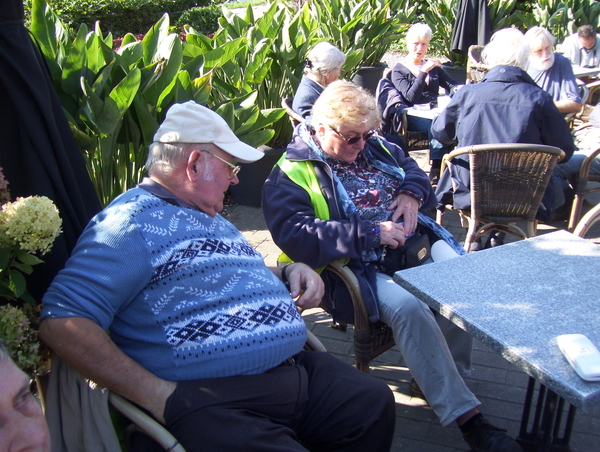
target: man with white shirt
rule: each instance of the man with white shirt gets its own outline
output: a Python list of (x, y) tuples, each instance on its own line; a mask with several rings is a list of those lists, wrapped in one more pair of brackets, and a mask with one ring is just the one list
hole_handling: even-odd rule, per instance
[(578, 28), (577, 33), (573, 34), (566, 38), (562, 45), (563, 55), (570, 60), (572, 64), (587, 68), (600, 67), (600, 35), (597, 35), (593, 25), (584, 25)]
[(535, 26), (526, 32), (525, 37), (530, 47), (529, 66), (527, 72), (536, 83), (540, 87), (551, 95), (558, 110), (562, 113), (579, 112), (582, 106), (577, 83), (569, 60), (563, 56), (552, 51), (556, 39), (544, 28)]

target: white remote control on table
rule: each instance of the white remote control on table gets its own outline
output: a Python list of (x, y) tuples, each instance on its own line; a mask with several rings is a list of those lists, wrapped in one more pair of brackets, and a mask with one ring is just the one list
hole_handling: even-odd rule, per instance
[(565, 334), (557, 337), (557, 342), (560, 349), (570, 364), (581, 378), (587, 381), (600, 381), (600, 353), (594, 344), (585, 336), (581, 334)]

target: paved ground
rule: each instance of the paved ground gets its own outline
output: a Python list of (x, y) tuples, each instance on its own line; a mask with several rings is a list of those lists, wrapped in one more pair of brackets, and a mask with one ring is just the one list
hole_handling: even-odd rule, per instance
[[(394, 392), (396, 400), (396, 429), (392, 451), (421, 452), (451, 452), (468, 450), (456, 425), (442, 428), (432, 410), (422, 400), (410, 397), (408, 387), (411, 377), (399, 351), (393, 348), (372, 362), (372, 375), (386, 381)], [(507, 429), (511, 435), (516, 436), (518, 432), (528, 378), (526, 374), (477, 341), (474, 348), (474, 368), (471, 378), (466, 379), (467, 384), (482, 403), (481, 410), (495, 425)], [(264, 257), (268, 265), (275, 265), (279, 250), (274, 244), (264, 222), (261, 209), (229, 204), (224, 212), (243, 233), (247, 239)], [(353, 365), (352, 327), (345, 332), (329, 328), (330, 317), (320, 309), (311, 309), (303, 314), (309, 329), (315, 333), (331, 353)], [(590, 410), (578, 412), (571, 444), (573, 452), (600, 452), (600, 406)], [(450, 213), (445, 216), (444, 224), (460, 241), (464, 240), (464, 231), (456, 214)], [(539, 234), (566, 227), (566, 221), (549, 225), (540, 225)], [(425, 153), (417, 151), (412, 154), (426, 170)]]

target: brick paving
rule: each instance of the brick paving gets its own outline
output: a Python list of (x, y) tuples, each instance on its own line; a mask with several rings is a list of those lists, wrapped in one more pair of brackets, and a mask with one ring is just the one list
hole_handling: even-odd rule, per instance
[[(396, 427), (392, 452), (452, 452), (469, 450), (456, 424), (443, 428), (434, 413), (422, 400), (409, 397), (408, 386), (411, 376), (399, 352), (395, 347), (372, 362), (371, 374), (386, 381), (394, 393), (396, 401)], [(506, 429), (514, 438), (518, 433), (528, 379), (527, 375), (476, 340), (473, 355), (474, 368), (471, 377), (464, 380), (482, 403), (480, 410), (496, 425)], [(273, 242), (265, 224), (261, 209), (233, 204), (226, 207), (225, 214), (240, 230), (246, 238), (264, 257), (267, 264), (275, 267), (279, 249)], [(345, 332), (330, 328), (331, 318), (321, 309), (311, 309), (303, 313), (308, 328), (319, 337), (329, 352), (346, 362), (353, 364), (353, 348), (351, 327)], [(578, 410), (571, 442), (572, 452), (600, 452), (600, 405), (588, 410)], [(457, 214), (450, 212), (444, 216), (444, 225), (460, 241), (464, 241), (464, 232)], [(566, 227), (566, 221), (539, 226), (539, 234)], [(410, 153), (426, 171), (426, 151), (415, 151)], [(592, 199), (596, 204), (599, 199)]]

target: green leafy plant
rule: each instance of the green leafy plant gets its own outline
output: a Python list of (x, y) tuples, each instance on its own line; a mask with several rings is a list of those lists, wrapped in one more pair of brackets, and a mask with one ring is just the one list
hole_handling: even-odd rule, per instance
[(177, 27), (182, 27), (185, 25), (190, 25), (195, 30), (204, 34), (209, 34), (217, 31), (219, 24), (218, 20), (222, 15), (222, 8), (218, 5), (209, 5), (211, 6), (192, 8), (183, 13), (177, 22)]
[(488, 9), (492, 32), (497, 30), (514, 26), (518, 27), (525, 23), (525, 11), (518, 10), (519, 4), (519, 0), (492, 0), (488, 2)]
[(310, 12), (319, 26), (319, 36), (325, 39), (329, 39), (349, 56), (363, 52), (357, 63), (353, 61), (345, 67), (354, 66), (347, 75), (352, 75), (353, 71), (361, 66), (377, 66), (392, 43), (398, 40), (414, 19), (417, 7), (401, 0), (332, 0), (327, 2), (310, 2)]
[(540, 0), (533, 3), (531, 14), (526, 14), (524, 22), (527, 28), (537, 25), (547, 28), (556, 38), (558, 42), (562, 42), (566, 37), (575, 32), (580, 25), (591, 24), (597, 29), (600, 24), (600, 3), (593, 0), (567, 0), (563, 1), (555, 0)]
[(49, 0), (49, 4), (68, 28), (76, 31), (81, 24), (86, 24), (88, 28), (93, 28), (96, 22), (100, 21), (104, 29), (108, 30), (117, 36), (122, 36), (128, 32), (136, 34), (144, 33), (162, 16), (166, 13), (175, 21), (186, 11), (192, 8), (210, 5), (210, 0)]
[[(234, 127), (239, 124), (240, 130), (232, 129), (242, 140), (253, 146), (264, 144), (275, 133), (269, 130), (272, 124), (285, 114), (283, 110), (262, 112), (258, 105), (250, 106), (243, 102), (251, 98), (252, 90), (240, 91), (232, 95), (224, 95), (218, 90), (213, 90), (213, 76), (239, 53), (246, 53), (247, 42), (245, 38), (235, 40), (225, 48), (208, 45), (202, 34), (191, 34), (190, 39), (198, 44), (187, 46), (176, 33), (171, 33), (169, 15), (164, 15), (139, 42), (133, 34), (125, 35), (119, 49), (113, 50), (112, 34), (104, 35), (98, 22), (92, 32), (83, 24), (76, 34), (71, 33), (43, 0), (33, 0), (31, 32), (39, 43), (50, 69), (55, 88), (79, 146), (83, 152), (90, 176), (94, 182), (101, 202), (105, 205), (118, 195), (139, 182), (144, 173), (143, 167), (148, 148), (159, 125), (171, 104), (192, 100), (218, 111), (223, 104), (233, 103)], [(248, 111), (252, 111), (252, 119), (248, 119)]]
[(466, 65), (467, 55), (452, 51), (452, 35), (456, 20), (458, 5), (458, 0), (431, 0), (423, 11), (425, 22), (432, 28), (433, 36), (430, 45), (430, 51), (449, 60), (451, 65), (457, 67)]

